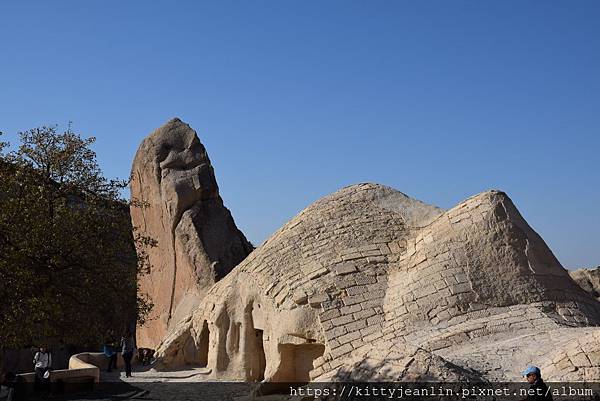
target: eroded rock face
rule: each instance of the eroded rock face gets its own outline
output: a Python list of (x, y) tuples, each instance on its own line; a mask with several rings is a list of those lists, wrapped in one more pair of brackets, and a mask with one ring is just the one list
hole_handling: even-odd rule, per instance
[(573, 279), (579, 286), (598, 300), (600, 301), (600, 266), (593, 269), (589, 269), (583, 268), (568, 272)]
[(237, 228), (229, 211), (223, 204), (212, 167), (206, 151), (193, 129), (178, 119), (173, 119), (144, 139), (136, 154), (132, 168), (131, 197), (143, 205), (131, 208), (132, 222), (139, 232), (158, 241), (158, 246), (149, 250), (151, 273), (140, 278), (141, 292), (148, 294), (154, 305), (149, 322), (138, 330), (138, 347), (156, 348), (165, 337), (170, 327), (191, 313), (211, 286), (226, 275), (251, 252), (252, 246)]
[[(538, 234), (530, 228), (506, 194), (496, 191), (481, 193), (447, 211), (422, 203), (390, 188), (374, 184), (361, 184), (347, 187), (312, 204), (285, 225), (243, 261), (225, 279), (215, 284), (192, 314), (175, 329), (158, 350), (159, 367), (171, 368), (183, 365), (206, 366), (213, 377), (242, 380), (290, 381), (363, 379), (414, 380), (521, 380), (520, 372), (529, 362), (548, 367), (547, 379), (558, 378), (574, 365), (589, 368), (567, 377), (581, 381), (600, 368), (597, 338), (600, 321), (600, 303), (575, 283)], [(585, 336), (584, 348), (577, 339)], [(546, 360), (555, 351), (555, 359)]]

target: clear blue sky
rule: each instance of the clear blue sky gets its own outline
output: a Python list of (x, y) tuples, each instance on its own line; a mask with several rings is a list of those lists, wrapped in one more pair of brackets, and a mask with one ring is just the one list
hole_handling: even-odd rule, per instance
[(211, 157), (223, 197), (240, 227), (254, 243), (259, 243), (309, 203), (346, 185), (368, 181), (386, 184), (429, 203), (447, 208), (472, 195), (491, 188), (505, 190), (567, 268), (600, 265), (600, 2), (596, 1), (270, 1), (163, 1), (8, 1), (0, 3), (0, 129), (14, 142), (15, 132), (44, 124), (66, 125), (72, 119), (75, 130), (98, 138), (95, 148), (107, 176), (127, 178), (134, 153), (143, 137), (175, 115), (196, 128)]

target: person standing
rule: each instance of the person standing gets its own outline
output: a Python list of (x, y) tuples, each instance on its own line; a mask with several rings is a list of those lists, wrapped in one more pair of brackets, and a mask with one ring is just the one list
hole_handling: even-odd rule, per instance
[(107, 333), (105, 343), (103, 347), (103, 352), (108, 359), (108, 365), (107, 372), (111, 372), (113, 367), (115, 370), (117, 367), (117, 348), (118, 344), (116, 344), (116, 340), (114, 334), (115, 333), (111, 330)]
[(124, 335), (121, 339), (121, 351), (124, 362), (125, 363), (126, 377), (131, 377), (131, 360), (133, 356), (134, 350), (134, 343), (133, 338), (130, 331), (128, 329)]
[(38, 385), (46, 385), (49, 381), (49, 373), (51, 369), (52, 361), (52, 357), (50, 353), (46, 347), (40, 347), (38, 352), (36, 352), (33, 360), (35, 371), (35, 380)]
[(15, 396), (16, 380), (16, 376), (13, 372), (8, 372), (4, 374), (0, 374), (0, 398), (7, 401), (11, 401), (16, 398)]

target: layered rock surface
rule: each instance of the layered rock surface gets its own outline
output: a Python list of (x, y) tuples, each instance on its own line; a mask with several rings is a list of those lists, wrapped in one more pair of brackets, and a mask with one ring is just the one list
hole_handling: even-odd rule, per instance
[(252, 246), (238, 229), (229, 211), (223, 204), (210, 160), (195, 131), (178, 119), (173, 119), (144, 139), (136, 154), (132, 168), (131, 196), (140, 206), (131, 208), (132, 223), (139, 233), (157, 241), (157, 246), (148, 250), (151, 267), (150, 273), (140, 277), (141, 292), (148, 295), (154, 305), (149, 322), (137, 330), (138, 347), (154, 348), (164, 339), (172, 325), (191, 313), (203, 298), (208, 288), (226, 275), (251, 252)]
[(447, 211), (422, 203), (390, 188), (374, 184), (359, 184), (343, 189), (312, 204), (284, 226), (213, 287), (190, 316), (180, 322), (158, 349), (159, 367), (206, 366), (213, 377), (242, 380), (299, 381), (356, 378), (363, 380), (520, 380), (520, 370), (528, 363), (540, 364), (551, 374), (547, 378), (582, 380), (600, 369), (598, 336), (600, 319), (600, 303), (575, 283), (538, 234), (531, 229), (505, 193), (492, 191), (476, 195)]
[(568, 272), (575, 282), (583, 289), (594, 297), (600, 301), (600, 266), (593, 269), (589, 269), (583, 268)]

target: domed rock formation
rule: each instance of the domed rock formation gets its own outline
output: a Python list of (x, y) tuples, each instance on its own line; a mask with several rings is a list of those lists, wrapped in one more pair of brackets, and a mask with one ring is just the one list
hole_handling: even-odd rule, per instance
[(139, 233), (157, 241), (157, 246), (148, 250), (151, 267), (150, 273), (140, 277), (141, 292), (148, 295), (154, 305), (148, 322), (137, 330), (138, 346), (154, 348), (164, 339), (172, 325), (190, 314), (203, 297), (208, 288), (224, 276), (251, 252), (252, 246), (237, 228), (229, 211), (224, 207), (209, 158), (194, 130), (178, 119), (173, 119), (144, 139), (136, 154), (132, 168), (131, 197), (138, 205), (131, 208), (132, 223)]
[[(390, 188), (372, 183), (349, 186), (312, 204), (285, 225), (212, 288), (192, 314), (180, 322), (158, 349), (159, 367), (206, 366), (213, 378), (278, 381), (343, 380), (352, 372), (360, 372), (360, 379), (429, 380), (520, 380), (520, 371), (527, 363), (539, 363), (546, 355), (584, 335), (595, 340), (600, 322), (600, 303), (575, 283), (544, 242), (523, 219), (509, 198), (503, 192), (491, 191), (475, 196), (447, 211), (422, 203)], [(596, 344), (582, 352), (596, 352)], [(557, 378), (562, 365), (556, 365)]]

